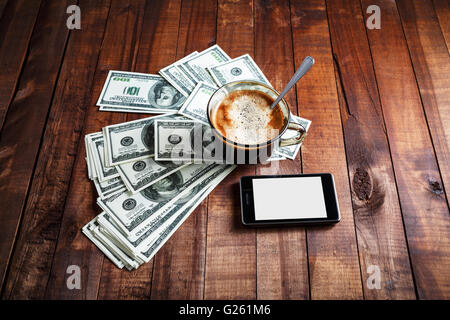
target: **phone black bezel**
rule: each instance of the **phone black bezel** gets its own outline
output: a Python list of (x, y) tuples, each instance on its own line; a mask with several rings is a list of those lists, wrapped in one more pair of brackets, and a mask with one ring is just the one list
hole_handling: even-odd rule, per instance
[[(316, 174), (301, 174), (279, 175), (241, 176), (240, 181), (241, 218), (243, 224), (247, 226), (296, 225), (311, 225), (332, 224), (340, 221), (339, 207), (335, 187), (333, 175), (330, 173), (320, 173)], [(327, 215), (327, 218), (299, 219), (260, 220), (256, 221), (255, 217), (253, 197), (253, 186), (252, 181), (253, 179), (276, 178), (288, 178), (290, 177), (321, 177)]]

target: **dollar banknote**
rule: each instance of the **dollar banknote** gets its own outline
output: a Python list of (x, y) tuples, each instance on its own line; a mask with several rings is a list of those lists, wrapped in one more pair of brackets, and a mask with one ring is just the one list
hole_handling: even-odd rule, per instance
[[(107, 212), (109, 222), (107, 222), (115, 227), (111, 232), (115, 233), (115, 238), (120, 240), (125, 236), (127, 240), (123, 243), (130, 242), (135, 246), (138, 244), (150, 235), (161, 222), (167, 220), (169, 215), (183, 206), (190, 201), (193, 197), (197, 195), (200, 187), (196, 185), (192, 187), (182, 190), (175, 200), (169, 202), (165, 205), (161, 206), (147, 219), (132, 232), (128, 233), (124, 233), (120, 224), (117, 220), (115, 216)], [(206, 176), (195, 182), (204, 185), (204, 181), (213, 175), (217, 175), (216, 172), (224, 168), (220, 166), (216, 166), (210, 170)], [(100, 224), (101, 220), (99, 220)]]
[(126, 186), (120, 177), (116, 177), (105, 181), (103, 182), (98, 181), (98, 179), (94, 179), (94, 184), (96, 188), (98, 194), (100, 198), (104, 199), (110, 197), (114, 195), (122, 192), (126, 190)]
[(108, 126), (103, 128), (103, 134), (105, 138), (105, 158), (106, 166), (114, 166), (129, 162), (133, 162), (142, 159), (148, 158), (154, 155), (154, 121), (157, 119), (166, 119), (170, 120), (177, 119), (185, 119), (183, 116), (175, 114), (171, 114), (167, 115), (161, 115)]
[(110, 240), (115, 243), (130, 257), (132, 257), (138, 261), (148, 262), (165, 241), (176, 231), (181, 224), (195, 208), (234, 168), (234, 166), (227, 166), (223, 165), (216, 168), (216, 170), (198, 185), (188, 202), (178, 200), (165, 210), (161, 211), (160, 217), (152, 227), (141, 233), (139, 237), (134, 239), (126, 237), (122, 234), (106, 212), (99, 215), (98, 222), (103, 228), (103, 230), (108, 230)]
[[(115, 106), (100, 106), (98, 110), (101, 111), (115, 112), (132, 113), (149, 113), (151, 112), (146, 112), (140, 109), (136, 108), (125, 107)], [(170, 112), (165, 112), (168, 113)]]
[[(164, 224), (163, 220), (166, 221), (171, 219), (175, 215), (180, 213), (176, 210), (181, 206), (172, 205), (164, 210), (163, 209), (164, 219), (160, 219), (160, 222), (155, 224), (145, 232), (140, 235), (140, 237), (133, 240), (125, 236), (121, 233), (108, 213), (104, 212), (97, 216), (97, 223), (100, 227), (96, 229), (102, 233), (102, 237), (107, 238), (109, 243), (108, 248), (112, 252), (115, 257), (123, 257), (118, 259), (125, 265), (130, 265), (129, 259), (131, 259), (137, 263), (141, 264), (146, 262), (145, 256), (141, 252), (140, 248), (145, 247), (147, 243), (152, 243), (158, 236), (158, 229), (160, 229), (160, 223)], [(183, 211), (195, 204), (194, 202), (198, 197), (197, 195), (186, 204), (182, 205)]]
[(144, 261), (148, 262), (176, 231), (183, 223), (195, 209), (214, 188), (236, 167), (234, 166), (227, 166), (217, 179), (213, 182), (212, 182), (207, 191), (203, 193), (200, 197), (194, 200), (194, 202), (183, 210), (179, 210), (173, 217), (165, 223), (161, 225), (157, 231), (155, 232), (156, 236), (152, 239), (153, 241), (145, 243), (141, 246), (142, 254), (144, 257)]
[(191, 80), (190, 81), (191, 76), (186, 74), (179, 69), (178, 65), (187, 60), (197, 55), (199, 53), (196, 51), (187, 56), (164, 68), (159, 71), (159, 74), (163, 77), (186, 97), (188, 97), (190, 93), (195, 87), (195, 83)]
[(222, 158), (216, 158), (215, 150), (217, 149), (216, 141), (211, 127), (194, 120), (169, 120), (159, 119), (155, 121), (155, 159), (158, 161), (171, 161), (178, 162), (189, 161), (194, 163), (205, 162), (209, 162), (213, 161), (218, 163), (223, 162)]
[(207, 114), (207, 106), (210, 98), (217, 89), (217, 88), (209, 85), (208, 83), (201, 81), (196, 86), (184, 104), (181, 108), (178, 113), (183, 115), (187, 117), (201, 122), (206, 125), (209, 125)]
[(85, 157), (85, 159), (87, 166), (89, 179), (93, 180), (94, 178), (92, 176), (92, 171), (90, 162), (88, 158), (89, 157)]
[(102, 209), (108, 213), (118, 226), (123, 233), (130, 236), (137, 232), (142, 232), (142, 228), (148, 220), (153, 218), (155, 213), (176, 200), (183, 197), (186, 202), (189, 200), (190, 194), (186, 189), (190, 191), (199, 183), (210, 175), (213, 170), (217, 168), (218, 164), (192, 164), (168, 176), (138, 193), (134, 194), (127, 192), (118, 195), (111, 198), (105, 199), (99, 198), (97, 202)]
[[(293, 160), (296, 156), (301, 146), (301, 143), (295, 145), (279, 147), (274, 153), (278, 154), (280, 156)], [(304, 128), (306, 133), (305, 132), (306, 135), (308, 131), (311, 124), (311, 121), (291, 114), (291, 121), (292, 121), (299, 124)], [(297, 132), (293, 130), (286, 130), (286, 132), (282, 135), (281, 139), (286, 139), (294, 137), (297, 135)]]
[(275, 152), (273, 152), (270, 158), (267, 159), (267, 161), (275, 161), (286, 160), (286, 158), (285, 157), (280, 155)]
[(110, 167), (106, 166), (105, 160), (104, 143), (104, 135), (100, 132), (88, 135), (87, 136), (88, 147), (89, 153), (89, 157), (91, 157), (91, 160), (95, 169), (95, 176), (99, 182), (104, 182), (110, 179), (118, 177), (119, 173), (115, 167)]
[(201, 81), (207, 82), (212, 86), (216, 86), (215, 82), (205, 68), (221, 64), (232, 59), (217, 45), (208, 48), (194, 56), (187, 59), (179, 64), (178, 67), (180, 69), (186, 74), (190, 75), (195, 82), (194, 85)]
[(109, 73), (97, 103), (98, 106), (104, 107), (117, 108), (117, 109), (126, 108), (145, 113), (153, 113), (176, 112), (184, 102), (186, 98), (180, 91), (159, 75), (132, 72), (118, 71), (109, 71)]
[(272, 86), (268, 80), (260, 69), (248, 53), (239, 57), (226, 62), (215, 66), (207, 67), (207, 70), (210, 74), (219, 87), (230, 82), (241, 80), (255, 80), (266, 84)]
[(85, 135), (85, 139), (84, 137), (85, 142), (86, 158), (85, 156), (88, 171), (88, 175), (89, 179), (93, 180), (97, 178), (99, 178), (98, 177), (94, 162), (89, 141), (90, 138), (97, 135), (102, 135), (101, 131), (100, 133), (93, 133)]
[(178, 164), (171, 162), (159, 162), (152, 158), (148, 158), (146, 159), (138, 160), (134, 162), (125, 163), (117, 166), (121, 178), (129, 191), (133, 193), (139, 192), (169, 175), (189, 165), (189, 163)]
[(115, 257), (121, 261), (125, 267), (129, 270), (137, 269), (141, 263), (142, 264), (141, 260), (131, 256), (127, 255), (123, 247), (121, 247), (118, 243), (111, 240), (110, 234), (109, 230), (105, 230), (98, 222), (100, 217), (95, 224), (90, 228), (91, 234)]
[(119, 269), (123, 269), (124, 265), (120, 258), (113, 254), (111, 249), (106, 247), (100, 240), (98, 240), (94, 234), (93, 229), (97, 227), (98, 227), (97, 221), (98, 217), (98, 216), (91, 221), (82, 228), (82, 231), (90, 241), (96, 245)]
[(190, 120), (173, 121), (167, 120), (155, 120), (155, 159), (159, 161), (184, 161), (198, 159), (202, 159), (202, 124), (196, 121)]

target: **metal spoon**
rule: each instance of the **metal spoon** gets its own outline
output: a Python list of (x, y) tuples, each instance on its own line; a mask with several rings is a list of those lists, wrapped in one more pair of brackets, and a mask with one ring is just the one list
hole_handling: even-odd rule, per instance
[(282, 92), (276, 99), (273, 103), (270, 108), (271, 109), (278, 105), (278, 104), (285, 95), (294, 85), (297, 81), (301, 79), (312, 66), (314, 64), (314, 60), (311, 56), (307, 56), (303, 61), (291, 79)]

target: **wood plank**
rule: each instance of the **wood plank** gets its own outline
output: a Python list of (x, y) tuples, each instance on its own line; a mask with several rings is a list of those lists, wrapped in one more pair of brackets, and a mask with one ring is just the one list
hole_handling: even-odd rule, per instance
[[(335, 59), (337, 84), (344, 130), (345, 142), (352, 194), (353, 210), (356, 226), (365, 299), (415, 299), (415, 292), (395, 180), (379, 97), (363, 19), (359, 1), (331, 1), (327, 4), (332, 46)], [(368, 287), (367, 279), (373, 274), (372, 266), (376, 266), (381, 272), (381, 287), (376, 290)]]
[[(239, 183), (240, 177), (244, 175), (255, 175), (255, 165), (240, 165), (209, 195), (208, 210), (206, 260), (205, 283), (204, 299), (256, 299), (256, 234), (254, 230), (244, 228), (240, 222)], [(233, 58), (247, 53), (254, 56), (254, 48), (253, 1), (231, 1), (219, 1), (217, 25), (217, 43)]]
[[(257, 299), (309, 299), (308, 269), (305, 228), (271, 228), (257, 230)], [(255, 60), (275, 89), (281, 91), (295, 72), (294, 68), (289, 1), (281, 1), (270, 3), (259, 0), (255, 2)], [(294, 160), (276, 161), (264, 166), (257, 165), (257, 174), (296, 174), (301, 172), (300, 156)], [(292, 90), (285, 98), (293, 114), (297, 114), (296, 92)]]
[(439, 21), (441, 31), (445, 40), (448, 52), (450, 53), (450, 18), (449, 20), (450, 14), (450, 3), (446, 0), (433, 0), (434, 9)]
[[(105, 33), (92, 87), (82, 89), (90, 91), (90, 101), (87, 107), (84, 125), (78, 144), (75, 162), (64, 211), (50, 277), (46, 292), (46, 298), (57, 299), (93, 299), (97, 297), (103, 261), (107, 264), (111, 263), (81, 232), (81, 227), (101, 212), (95, 203), (96, 192), (92, 183), (88, 178), (85, 159), (84, 134), (99, 131), (104, 126), (125, 121), (125, 114), (113, 112), (99, 112), (95, 105), (109, 70), (113, 69), (122, 70), (130, 70), (134, 69), (136, 51), (143, 21), (144, 1), (112, 1)], [(69, 290), (66, 286), (66, 270), (69, 265), (78, 265), (81, 269), (81, 290)]]
[[(94, 3), (84, 0), (80, 4), (83, 8), (83, 26), (82, 32), (75, 31), (71, 33), (68, 43), (43, 139), (26, 206), (23, 215), (23, 219), (13, 255), (3, 293), (3, 298), (16, 299), (43, 299), (45, 290), (50, 273), (51, 264), (59, 232), (60, 223), (73, 165), (76, 150), (83, 124), (86, 107), (90, 98), (90, 89), (99, 53), (109, 9), (109, 0)], [(56, 23), (62, 22), (56, 19)]]
[[(166, 1), (168, 0), (162, 0), (158, 1), (146, 1), (142, 31), (134, 71), (139, 72), (156, 74), (162, 68), (170, 64), (175, 60), (181, 4), (181, 0)], [(150, 262), (140, 266), (138, 270), (131, 273), (119, 269), (111, 263), (104, 263), (103, 268), (98, 299), (149, 299), (151, 291), (152, 275), (154, 261), (152, 259)], [(141, 114), (131, 113), (126, 116), (128, 121), (150, 116), (147, 114)]]
[[(154, 268), (151, 299), (203, 299), (204, 283), (205, 261), (207, 200), (205, 200), (191, 215), (156, 255), (154, 259)], [(177, 44), (176, 59), (170, 58), (172, 61), (180, 59), (195, 50), (200, 51), (205, 49), (215, 43), (216, 31), (217, 2), (209, 1), (182, 1)]]
[(137, 60), (135, 68), (137, 72), (157, 74), (160, 69), (174, 62), (176, 58), (177, 44), (179, 29), (179, 24), (181, 9), (181, 0), (171, 0), (167, 1), (159, 0), (157, 1), (151, 1), (146, 4), (143, 30), (139, 46), (139, 51), (137, 56)]
[[(450, 295), (450, 220), (449, 209), (442, 189), (442, 182), (423, 110), (419, 93), (400, 19), (395, 3), (388, 1), (373, 1), (369, 4), (379, 5), (382, 10), (382, 28), (378, 30), (368, 30), (368, 35), (390, 146), (398, 188), (399, 196), (417, 290), (419, 299), (448, 299)], [(364, 1), (363, 9), (369, 3)]]
[(301, 115), (313, 121), (309, 134), (302, 147), (302, 157), (303, 169), (304, 173), (321, 172), (331, 172), (334, 176), (338, 196), (341, 215), (341, 220), (337, 225), (329, 227), (307, 228), (308, 255), (310, 275), (310, 294), (312, 299), (361, 299), (363, 296), (357, 245), (351, 199), (340, 113), (337, 95), (326, 10), (324, 1), (317, 0), (308, 2), (296, 1), (291, 2), (291, 11), (293, 35), (293, 42), (296, 68), (302, 62), (305, 56), (309, 55), (313, 56), (316, 62), (312, 69), (301, 81), (301, 85), (297, 86), (298, 108)]
[(0, 131), (3, 126), (4, 121), (9, 106), (12, 100), (25, 57), (26, 57), (28, 46), (38, 13), (41, 2), (40, 0), (19, 0), (17, 1), (9, 1), (4, 9), (2, 17), (0, 21), (0, 59), (1, 63), (0, 74)]
[[(445, 40), (440, 31), (439, 24), (432, 5), (429, 1), (414, 2), (410, 1), (399, 1), (397, 5), (400, 15), (415, 74), (433, 143), (444, 187), (436, 185), (435, 187), (441, 191), (446, 190), (447, 202), (450, 195), (450, 76), (450, 59)], [(450, 20), (450, 14), (446, 17)]]
[(0, 140), (0, 173), (0, 199), (3, 199), (0, 220), (2, 231), (0, 235), (0, 284), (3, 285), (4, 279), (20, 221), (34, 167), (39, 150), (40, 141), (42, 136), (56, 81), (60, 68), (68, 34), (68, 29), (58, 27), (66, 21), (65, 9), (69, 1), (60, 1), (56, 3), (48, 2), (43, 3), (30, 42), (29, 53), (25, 62), (17, 91), (8, 111), (8, 116), (4, 124)]
[[(381, 115), (377, 109), (360, 108), (353, 104), (351, 108), (347, 102), (352, 100), (345, 97), (350, 96), (348, 87), (344, 90), (340, 73), (336, 70), (336, 76), (341, 113), (344, 123), (344, 131), (352, 192), (352, 196), (359, 251), (364, 294), (365, 299), (373, 300), (378, 299), (415, 299), (416, 295), (402, 220), (392, 165), (388, 149), (386, 154), (387, 141), (383, 141), (379, 133), (385, 134), (384, 124), (377, 132), (373, 130), (373, 125), (369, 128), (365, 127), (363, 119), (368, 118), (374, 120)], [(373, 265), (381, 271), (381, 287), (377, 290), (368, 287), (368, 278), (374, 274)], [(375, 144), (368, 137), (369, 133), (380, 140), (379, 149), (375, 149)], [(376, 100), (379, 107), (379, 99), (376, 95)]]

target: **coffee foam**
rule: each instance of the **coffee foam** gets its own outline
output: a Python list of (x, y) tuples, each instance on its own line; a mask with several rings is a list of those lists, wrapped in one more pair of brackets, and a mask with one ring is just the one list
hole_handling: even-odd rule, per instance
[(281, 126), (274, 127), (274, 113), (281, 112), (278, 106), (274, 111), (270, 109), (273, 99), (261, 92), (246, 90), (240, 90), (229, 94), (222, 102), (216, 114), (216, 126), (226, 138), (235, 142), (242, 144), (254, 145), (265, 143), (278, 135)]

